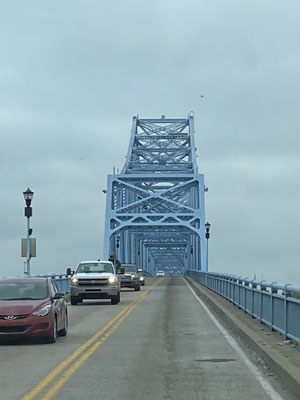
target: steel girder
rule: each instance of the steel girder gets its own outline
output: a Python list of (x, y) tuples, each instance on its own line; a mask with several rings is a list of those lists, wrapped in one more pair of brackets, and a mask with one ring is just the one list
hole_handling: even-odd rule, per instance
[(104, 257), (108, 258), (111, 253), (116, 252), (122, 263), (136, 263), (138, 267), (153, 273), (158, 270), (179, 270), (183, 272), (186, 268), (206, 271), (205, 214), (204, 191), (204, 175), (198, 173), (194, 135), (194, 116), (191, 112), (186, 119), (168, 119), (163, 116), (159, 119), (141, 119), (137, 116), (133, 117), (131, 136), (126, 161), (121, 173), (108, 175), (107, 182), (107, 192), (104, 249)]

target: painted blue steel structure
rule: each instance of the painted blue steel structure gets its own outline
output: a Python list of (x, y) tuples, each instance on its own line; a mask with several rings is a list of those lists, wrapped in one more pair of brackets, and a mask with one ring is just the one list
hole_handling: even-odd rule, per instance
[(108, 260), (109, 255), (115, 252), (123, 263), (135, 263), (138, 267), (155, 274), (156, 270), (175, 271), (183, 271), (189, 268), (206, 271), (205, 214), (204, 193), (205, 195), (204, 176), (198, 172), (194, 134), (194, 115), (191, 111), (186, 118), (178, 119), (169, 119), (163, 116), (159, 119), (141, 119), (137, 116), (133, 117), (130, 141), (126, 161), (121, 173), (108, 175), (107, 188), (106, 214), (103, 257)]

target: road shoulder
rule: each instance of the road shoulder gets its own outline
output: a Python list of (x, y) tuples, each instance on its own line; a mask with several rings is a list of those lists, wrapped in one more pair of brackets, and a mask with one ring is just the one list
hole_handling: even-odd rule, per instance
[(238, 337), (260, 357), (261, 357), (272, 372), (282, 383), (296, 398), (300, 399), (300, 351), (299, 346), (291, 341), (286, 341), (283, 336), (278, 333), (273, 331), (267, 326), (259, 322), (224, 298), (205, 287), (191, 278), (185, 277), (199, 296), (220, 321), (223, 323), (225, 328), (231, 331), (234, 335)]

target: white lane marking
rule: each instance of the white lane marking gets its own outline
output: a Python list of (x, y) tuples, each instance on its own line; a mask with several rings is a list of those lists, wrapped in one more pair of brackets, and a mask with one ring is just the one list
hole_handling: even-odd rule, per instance
[(250, 361), (245, 354), (241, 348), (231, 335), (227, 331), (219, 322), (203, 302), (197, 295), (185, 278), (184, 279), (192, 293), (204, 309), (208, 315), (214, 323), (224, 336), (227, 341), (236, 352), (237, 352), (244, 363), (249, 369), (254, 376), (258, 381), (262, 387), (269, 397), (273, 400), (284, 400), (272, 387), (269, 383), (263, 376), (257, 367), (252, 363)]

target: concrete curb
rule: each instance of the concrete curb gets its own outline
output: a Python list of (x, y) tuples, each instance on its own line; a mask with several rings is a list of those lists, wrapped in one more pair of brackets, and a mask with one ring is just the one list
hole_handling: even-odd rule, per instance
[[(255, 320), (221, 296), (189, 277), (185, 277), (197, 293), (215, 315), (228, 326), (257, 354), (262, 357), (266, 364), (270, 369), (279, 379), (284, 386), (298, 399), (300, 399), (300, 370), (299, 366), (288, 359), (284, 349), (280, 351), (276, 349), (277, 342), (283, 338), (277, 333), (273, 332), (268, 338), (265, 333), (261, 331), (263, 325), (261, 325)], [(296, 356), (300, 357), (300, 353), (297, 347), (292, 351), (297, 352)], [(266, 327), (267, 332), (272, 332)]]

